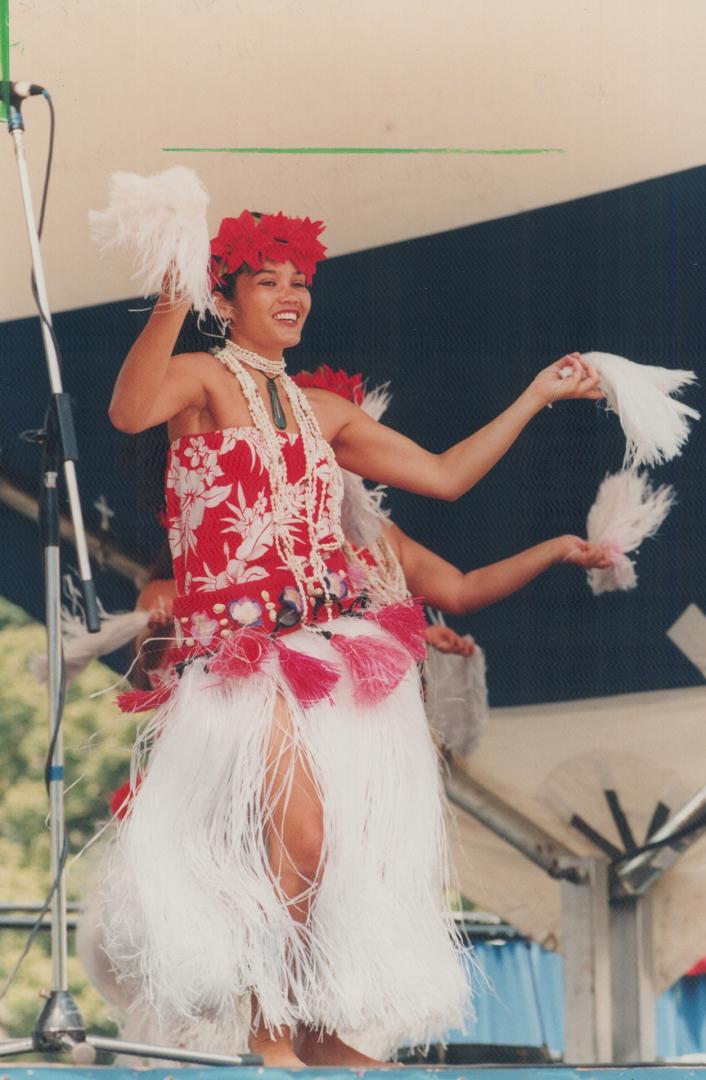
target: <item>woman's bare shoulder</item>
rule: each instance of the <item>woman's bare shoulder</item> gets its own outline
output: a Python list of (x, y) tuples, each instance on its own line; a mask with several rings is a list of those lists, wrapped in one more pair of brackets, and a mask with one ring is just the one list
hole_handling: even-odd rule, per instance
[(195, 381), (205, 390), (206, 394), (222, 392), (224, 384), (230, 381), (228, 371), (220, 361), (211, 353), (207, 351), (177, 353), (171, 359), (170, 371), (181, 380)]
[(342, 428), (358, 415), (367, 416), (360, 408), (353, 403), (335, 392), (319, 388), (307, 388), (302, 389), (314, 411), (323, 433), (327, 441), (332, 442), (340, 432)]

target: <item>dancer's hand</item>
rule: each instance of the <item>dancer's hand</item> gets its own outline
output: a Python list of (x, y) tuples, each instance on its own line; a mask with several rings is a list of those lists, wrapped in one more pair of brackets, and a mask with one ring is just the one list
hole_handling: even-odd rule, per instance
[(176, 592), (176, 586), (173, 579), (155, 579), (147, 584), (138, 596), (137, 607), (149, 612), (149, 619), (148, 626), (151, 631), (166, 630), (171, 627), (173, 616), (173, 603)]
[(542, 405), (551, 405), (556, 401), (568, 399), (579, 399), (598, 400), (605, 396), (598, 386), (600, 377), (592, 365), (585, 360), (579, 353), (574, 352), (566, 355), (539, 373), (530, 385), (529, 389), (540, 401)]
[(579, 536), (567, 535), (559, 538), (562, 555), (559, 561), (580, 567), (587, 570), (592, 569), (607, 569), (614, 565), (614, 553), (602, 545), (591, 543)]
[(191, 306), (190, 301), (181, 293), (176, 290), (173, 279), (173, 272), (171, 267), (165, 272), (162, 282), (160, 294), (155, 303), (155, 309), (160, 311), (178, 309), (183, 309), (185, 314)]
[(434, 648), (443, 653), (451, 653), (469, 657), (475, 650), (475, 643), (469, 635), (461, 636), (448, 626), (435, 625), (426, 627), (426, 641)]

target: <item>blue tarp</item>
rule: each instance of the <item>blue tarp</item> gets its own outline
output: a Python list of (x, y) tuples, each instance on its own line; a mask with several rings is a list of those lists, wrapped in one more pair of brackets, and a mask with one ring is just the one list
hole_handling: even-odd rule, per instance
[[(485, 942), (475, 944), (474, 954), (481, 973), (475, 980), (479, 987), (476, 998), (477, 1019), (464, 1029), (450, 1032), (447, 1040), (452, 1043), (476, 1043), (525, 1046), (546, 1046), (556, 1055), (564, 1050), (562, 983), (562, 957), (526, 940), (516, 939), (498, 945)], [(656, 1005), (657, 1054), (660, 1059), (672, 1059), (686, 1055), (706, 1052), (706, 976), (683, 977), (658, 998)]]

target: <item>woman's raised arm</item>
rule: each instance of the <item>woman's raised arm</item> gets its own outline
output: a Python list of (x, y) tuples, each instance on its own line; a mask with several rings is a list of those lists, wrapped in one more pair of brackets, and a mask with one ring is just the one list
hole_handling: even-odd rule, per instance
[(127, 355), (117, 378), (109, 410), (109, 417), (115, 427), (125, 432), (136, 433), (169, 420), (188, 406), (203, 408), (206, 402), (202, 368), (207, 356), (200, 354), (188, 354), (172, 359), (172, 352), (189, 307), (188, 301), (173, 303), (164, 294), (155, 306), (147, 323)]
[(566, 356), (541, 372), (513, 404), (483, 428), (439, 455), (426, 451), (412, 440), (376, 422), (349, 402), (339, 399), (339, 421), (331, 441), (338, 461), (341, 466), (368, 479), (424, 495), (451, 501), (460, 497), (488, 473), (512, 445), (529, 421), (545, 406), (569, 398), (597, 400), (603, 396), (598, 387), (599, 375), (577, 353)]

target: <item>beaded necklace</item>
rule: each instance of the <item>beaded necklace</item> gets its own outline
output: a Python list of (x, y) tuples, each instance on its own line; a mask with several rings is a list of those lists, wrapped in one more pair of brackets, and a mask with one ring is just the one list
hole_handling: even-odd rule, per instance
[[(316, 587), (321, 588), (328, 571), (322, 553), (338, 550), (345, 541), (340, 525), (340, 510), (343, 492), (341, 473), (330, 445), (324, 440), (318, 423), (306, 396), (286, 373), (284, 360), (273, 361), (246, 350), (229, 339), (224, 346), (214, 352), (215, 357), (223, 363), (238, 380), (255, 426), (262, 434), (269, 457), (269, 473), (275, 546), (278, 554), (293, 576), (301, 599), (302, 611), (306, 611), (307, 601)], [(303, 558), (295, 553), (291, 530), (286, 527), (288, 519), (289, 486), (286, 464), (281, 444), (257, 386), (244, 364), (263, 372), (270, 379), (277, 376), (289, 401), (305, 454), (304, 506), (311, 574), (305, 574)], [(327, 494), (330, 499), (331, 540), (325, 541), (318, 534)], [(328, 467), (332, 482), (328, 486), (321, 475), (324, 466)]]
[(285, 362), (283, 357), (278, 360), (272, 360), (244, 348), (228, 338), (223, 348), (225, 355), (219, 355), (219, 359), (233, 372), (232, 361), (246, 364), (264, 374), (267, 381), (267, 387), (274, 423), (278, 430), (285, 430), (287, 421), (279, 396), (275, 380), (285, 374)]

